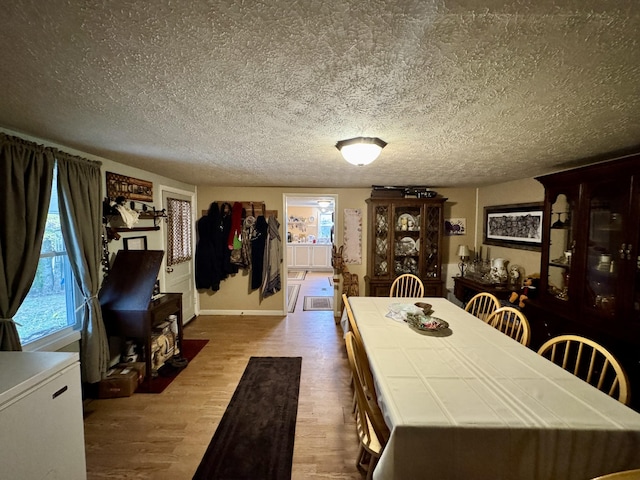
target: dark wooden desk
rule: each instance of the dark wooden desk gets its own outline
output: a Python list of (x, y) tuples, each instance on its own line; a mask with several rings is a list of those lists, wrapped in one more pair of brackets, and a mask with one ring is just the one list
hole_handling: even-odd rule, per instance
[(475, 295), (481, 292), (487, 292), (492, 294), (500, 300), (507, 300), (513, 291), (509, 285), (505, 284), (493, 284), (480, 282), (464, 277), (454, 277), (454, 294), (456, 298), (465, 304)]
[(144, 359), (146, 366), (146, 378), (149, 383), (152, 377), (151, 362), (151, 334), (154, 326), (164, 321), (171, 315), (177, 315), (178, 335), (177, 344), (182, 351), (182, 293), (166, 293), (152, 301), (152, 294), (164, 253), (163, 251), (145, 250), (119, 250), (110, 271), (103, 283), (99, 296), (106, 329), (110, 336), (139, 340), (144, 347)]
[(182, 293), (164, 293), (160, 298), (151, 301), (145, 310), (123, 310), (103, 309), (103, 314), (108, 335), (140, 340), (145, 348), (146, 379), (150, 381), (152, 377), (151, 360), (151, 335), (154, 326), (164, 321), (171, 315), (176, 315), (178, 330), (177, 344), (181, 352), (183, 335), (182, 320)]

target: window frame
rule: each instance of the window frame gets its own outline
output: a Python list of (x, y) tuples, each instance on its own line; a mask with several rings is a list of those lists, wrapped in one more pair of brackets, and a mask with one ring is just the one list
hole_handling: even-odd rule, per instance
[[(53, 250), (42, 252), (42, 246), (39, 258), (39, 267), (41, 259), (52, 259), (58, 257), (62, 257), (63, 278), (65, 279), (64, 293), (67, 325), (38, 337), (32, 340), (26, 341), (20, 336), (20, 340), (23, 351), (52, 351), (61, 349), (80, 339), (80, 332), (82, 324), (82, 294), (76, 283), (67, 248), (62, 237), (63, 250)], [(50, 215), (60, 215), (57, 208), (59, 199), (57, 188), (57, 164), (54, 168), (53, 182), (49, 208), (47, 215), (47, 226), (50, 221)], [(18, 311), (23, 307), (33, 288), (33, 284)], [(16, 323), (21, 322), (18, 317)]]

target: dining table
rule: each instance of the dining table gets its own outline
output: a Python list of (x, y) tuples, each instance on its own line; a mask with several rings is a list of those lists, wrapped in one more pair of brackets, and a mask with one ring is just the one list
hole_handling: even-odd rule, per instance
[[(640, 467), (640, 414), (506, 335), (444, 298), (348, 297), (374, 379), (378, 403), (391, 434), (373, 475), (374, 480), (415, 480), (419, 479), (456, 480), (520, 480), (585, 480), (608, 473)], [(397, 312), (418, 302), (431, 306), (431, 316), (448, 323), (448, 328), (434, 331), (420, 329), (398, 317)]]

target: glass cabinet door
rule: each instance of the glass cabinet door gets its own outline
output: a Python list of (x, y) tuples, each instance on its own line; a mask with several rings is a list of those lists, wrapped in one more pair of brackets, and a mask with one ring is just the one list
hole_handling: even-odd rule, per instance
[[(631, 319), (634, 323), (639, 324), (640, 322), (640, 255), (636, 254), (640, 252), (636, 247), (636, 252), (635, 260), (632, 258), (633, 265), (632, 266), (634, 272), (633, 277), (632, 305)], [(635, 238), (640, 238), (640, 233), (639, 235)]]
[(614, 317), (619, 299), (620, 287), (619, 274), (623, 265), (620, 251), (626, 250), (626, 237), (625, 226), (629, 227), (627, 215), (628, 210), (629, 192), (627, 188), (620, 188), (620, 184), (616, 182), (603, 182), (592, 186), (589, 196), (589, 219), (586, 258), (585, 293), (584, 298), (587, 304), (587, 308), (593, 309), (601, 317)]
[(631, 321), (636, 325), (640, 325), (640, 220), (640, 176), (634, 177), (632, 199), (630, 203), (632, 209), (631, 210), (627, 227), (629, 236), (626, 239), (626, 243), (620, 249), (618, 253), (621, 260), (625, 262), (627, 271), (624, 282), (630, 284), (630, 298), (628, 314)]
[(398, 276), (407, 273), (413, 274), (419, 276), (419, 268), (420, 264), (419, 259), (421, 237), (421, 211), (420, 206), (399, 206), (395, 206), (393, 226), (395, 230), (393, 252), (394, 257), (393, 266), (394, 276)]
[(424, 231), (422, 237), (422, 253), (424, 256), (424, 278), (438, 278), (440, 275), (440, 266), (438, 260), (439, 256), (438, 251), (440, 243), (442, 223), (441, 214), (441, 208), (427, 205), (425, 209), (425, 214)]
[(377, 205), (375, 208), (374, 218), (375, 224), (375, 244), (374, 246), (375, 252), (373, 256), (373, 275), (376, 277), (388, 277), (390, 273), (389, 257), (390, 247), (390, 207), (387, 205)]
[(574, 214), (576, 207), (577, 193), (567, 192), (557, 195), (551, 209), (551, 222), (549, 234), (548, 271), (547, 290), (548, 294), (557, 299), (567, 302), (570, 298), (569, 285), (576, 244), (574, 237)]

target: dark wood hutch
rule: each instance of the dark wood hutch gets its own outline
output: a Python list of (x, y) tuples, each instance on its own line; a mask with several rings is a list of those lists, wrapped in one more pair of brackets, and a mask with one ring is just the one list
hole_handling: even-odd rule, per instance
[(579, 334), (596, 340), (610, 350), (622, 363), (630, 378), (632, 393), (631, 403), (634, 409), (640, 409), (640, 255), (638, 247), (640, 239), (640, 154), (634, 154), (601, 163), (535, 178), (545, 186), (543, 238), (542, 237), (540, 291), (538, 297), (527, 301), (525, 312), (531, 323), (533, 333), (532, 348), (536, 348), (548, 338), (565, 333)]
[(368, 207), (368, 226), (366, 292), (367, 296), (389, 296), (391, 285), (397, 276), (406, 273), (415, 274), (421, 279), (425, 287), (425, 296), (443, 296), (444, 286), (442, 275), (442, 238), (444, 226), (443, 209), (446, 198), (436, 195), (426, 198), (370, 198), (366, 200)]

